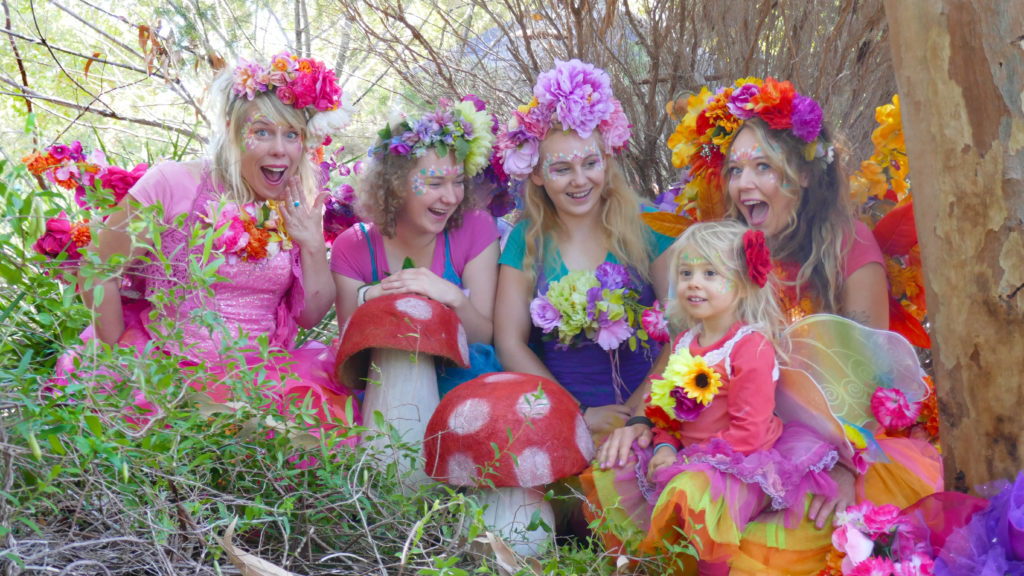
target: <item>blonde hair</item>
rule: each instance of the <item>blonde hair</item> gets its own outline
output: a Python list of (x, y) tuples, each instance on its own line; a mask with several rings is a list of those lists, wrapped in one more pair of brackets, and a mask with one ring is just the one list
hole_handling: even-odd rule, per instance
[[(387, 152), (387, 142), (379, 139), (373, 147), (374, 154), (367, 168), (356, 186), (357, 211), (361, 217), (374, 223), (381, 234), (389, 238), (394, 237), (397, 218), (410, 190), (408, 177), (420, 159), (412, 154), (399, 155)], [(464, 197), (455, 209), (446, 224), (446, 229), (458, 229), (461, 225), (464, 212), (473, 199), (470, 177), (466, 177), (463, 184)], [(398, 123), (390, 125), (392, 133), (402, 133)]]
[[(237, 95), (232, 91), (233, 79), (232, 70), (225, 70), (214, 81), (211, 87), (212, 99), (211, 109), (212, 129), (209, 147), (213, 183), (223, 189), (224, 195), (230, 200), (241, 204), (258, 200), (252, 189), (242, 176), (241, 161), (243, 146), (243, 130), (250, 111), (253, 107), (276, 124), (288, 126), (300, 132), (305, 152), (314, 149), (321, 142), (309, 142), (307, 129), (308, 121), (306, 112), (283, 103), (270, 91), (257, 93), (251, 101)], [(305, 154), (297, 169), (301, 192), (310, 200), (321, 185), (319, 170), (310, 154)]]
[(736, 220), (697, 222), (688, 227), (669, 249), (670, 257), (670, 274), (669, 297), (666, 314), (674, 330), (679, 331), (696, 326), (699, 322), (690, 316), (680, 304), (676, 288), (684, 248), (691, 247), (719, 273), (737, 287), (737, 305), (736, 314), (739, 321), (761, 332), (774, 343), (779, 353), (784, 356), (789, 344), (783, 333), (786, 325), (785, 319), (777, 301), (772, 274), (764, 287), (759, 287), (749, 276), (743, 237), (748, 228)]
[[(803, 154), (807, 144), (788, 131), (771, 130), (760, 118), (753, 118), (745, 121), (740, 131), (750, 129), (754, 134), (768, 161), (780, 174), (780, 190), (796, 200), (796, 209), (789, 215), (786, 227), (778, 234), (767, 239), (775, 261), (799, 263), (800, 267), (795, 282), (784, 282), (796, 285), (798, 292), (805, 285), (810, 285), (813, 293), (820, 298), (823, 311), (839, 313), (839, 296), (843, 287), (842, 268), (851, 243), (843, 240), (852, 237), (854, 221), (848, 202), (848, 183), (841, 167), (840, 150), (836, 150), (827, 127), (822, 127), (818, 140), (824, 148), (833, 148), (834, 157), (829, 161), (829, 156), (817, 156), (808, 162)], [(726, 215), (743, 221), (743, 215), (732, 202)]]
[[(604, 156), (605, 184), (601, 194), (601, 217), (608, 249), (620, 263), (632, 266), (644, 281), (650, 281), (650, 262), (653, 256), (646, 236), (651, 233), (640, 218), (640, 200), (627, 183), (617, 160), (610, 156)], [(564, 226), (553, 203), (542, 186), (536, 185), (528, 178), (525, 187), (525, 216), (528, 221), (525, 237), (525, 252), (521, 269), (536, 280), (536, 264), (538, 257), (544, 262), (548, 257), (554, 258), (556, 254), (552, 247), (545, 244), (545, 239), (550, 238)], [(551, 130), (560, 130), (556, 125)]]

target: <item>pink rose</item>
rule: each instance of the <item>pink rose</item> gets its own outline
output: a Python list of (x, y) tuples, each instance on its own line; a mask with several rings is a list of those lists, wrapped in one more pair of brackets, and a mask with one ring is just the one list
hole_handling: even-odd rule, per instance
[(249, 234), (246, 232), (245, 227), (240, 218), (222, 215), (218, 221), (216, 227), (217, 231), (224, 230), (214, 241), (213, 246), (215, 250), (222, 251), (229, 254), (234, 254), (246, 247), (249, 241)]
[(520, 146), (506, 150), (502, 162), (502, 167), (506, 173), (518, 178), (523, 179), (529, 176), (539, 159), (539, 141), (535, 140), (528, 140), (523, 142)]
[(145, 173), (148, 168), (148, 164), (144, 163), (140, 163), (134, 167), (130, 172), (116, 166), (109, 166), (99, 174), (98, 179), (100, 180), (102, 188), (113, 191), (115, 204), (120, 202), (127, 193)]
[(278, 87), (276, 93), (278, 97), (281, 102), (287, 105), (293, 104), (296, 100), (296, 95), (292, 88), (286, 85)]
[(625, 115), (618, 100), (613, 100), (613, 112), (603, 121), (602, 121), (598, 128), (604, 142), (606, 151), (613, 152), (617, 152), (626, 146), (631, 136), (631, 125)]
[(660, 344), (664, 344), (670, 341), (670, 335), (668, 329), (668, 325), (663, 311), (660, 306), (660, 302), (655, 302), (654, 307), (644, 310), (641, 315), (641, 325), (649, 337)]
[[(48, 257), (52, 258), (57, 256), (67, 248), (74, 248), (71, 237), (71, 233), (72, 225), (64, 211), (61, 211), (57, 217), (49, 219), (46, 223), (45, 228), (45, 232), (36, 242), (33, 246), (35, 251)], [(77, 257), (77, 249), (75, 253)]]
[(890, 532), (899, 526), (901, 518), (901, 510), (897, 506), (890, 504), (874, 507), (865, 513), (863, 520), (866, 527), (872, 537), (877, 537), (884, 533)]

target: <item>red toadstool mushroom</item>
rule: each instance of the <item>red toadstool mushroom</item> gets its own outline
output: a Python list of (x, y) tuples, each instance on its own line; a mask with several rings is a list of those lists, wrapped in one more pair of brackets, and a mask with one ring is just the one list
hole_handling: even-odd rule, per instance
[[(421, 442), (429, 419), (439, 403), (434, 357), (446, 358), (464, 367), (468, 366), (469, 358), (466, 334), (455, 312), (439, 302), (412, 294), (382, 296), (369, 301), (356, 309), (343, 328), (336, 363), (338, 379), (354, 389), (366, 388), (362, 410), (371, 429), (376, 429), (375, 411), (381, 412), (384, 421), (394, 427), (406, 442)], [(388, 443), (387, 435), (379, 435), (371, 442), (383, 449)]]
[(548, 526), (553, 526), (553, 515), (550, 504), (544, 500), (543, 486), (582, 471), (594, 455), (594, 444), (576, 401), (569, 392), (551, 380), (531, 374), (503, 372), (482, 375), (460, 385), (446, 395), (428, 424), (424, 446), (427, 474), (436, 480), (450, 484), (480, 488), (481, 503), (487, 505), (485, 519), (490, 527), (500, 531), (519, 553), (534, 554), (546, 536), (542, 529), (525, 530), (537, 509)]

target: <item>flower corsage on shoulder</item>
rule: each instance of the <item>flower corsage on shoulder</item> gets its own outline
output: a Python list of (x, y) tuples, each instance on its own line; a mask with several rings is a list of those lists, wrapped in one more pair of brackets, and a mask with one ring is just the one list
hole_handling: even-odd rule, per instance
[(646, 327), (663, 326), (653, 317), (660, 313), (660, 309), (645, 306), (639, 303), (637, 290), (625, 266), (605, 262), (594, 271), (573, 271), (557, 281), (550, 283), (546, 294), (540, 294), (531, 302), (530, 311), (533, 324), (541, 329), (548, 338), (556, 338), (561, 346), (568, 347), (576, 343), (580, 334), (595, 342), (605, 350), (612, 351), (627, 341), (631, 350), (636, 350), (638, 346), (648, 347), (650, 339), (660, 338), (664, 330), (650, 336)]
[(708, 407), (721, 388), (721, 377), (700, 355), (692, 356), (685, 346), (671, 355), (661, 378), (652, 379), (651, 392), (646, 399), (645, 415), (652, 420), (656, 427), (677, 435), (678, 423), (693, 421)]
[(240, 205), (234, 203), (211, 201), (203, 219), (217, 230), (213, 245), (215, 251), (225, 254), (228, 263), (235, 264), (240, 259), (244, 261), (254, 261), (275, 256), (282, 250), (291, 250), (292, 242), (285, 230), (276, 206), (268, 204), (247, 203)]

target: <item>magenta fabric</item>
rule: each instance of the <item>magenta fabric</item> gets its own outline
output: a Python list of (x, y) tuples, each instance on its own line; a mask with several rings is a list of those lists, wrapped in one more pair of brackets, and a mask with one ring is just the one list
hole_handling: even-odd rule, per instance
[[(453, 266), (457, 275), (461, 278), (467, 264), (494, 242), (499, 236), (494, 218), (485, 212), (479, 211), (469, 211), (464, 214), (462, 226), (456, 229), (449, 230), (449, 245), (451, 252)], [(331, 271), (340, 275), (367, 283), (373, 281), (373, 265), (370, 260), (370, 251), (361, 225), (353, 225), (338, 236), (332, 246), (330, 262)], [(365, 224), (369, 238), (373, 246), (373, 254), (380, 276), (376, 279), (381, 280), (384, 272), (390, 272), (383, 242), (383, 237), (374, 224)], [(445, 265), (444, 238), (442, 233), (437, 239), (430, 270), (440, 277), (444, 276)]]

